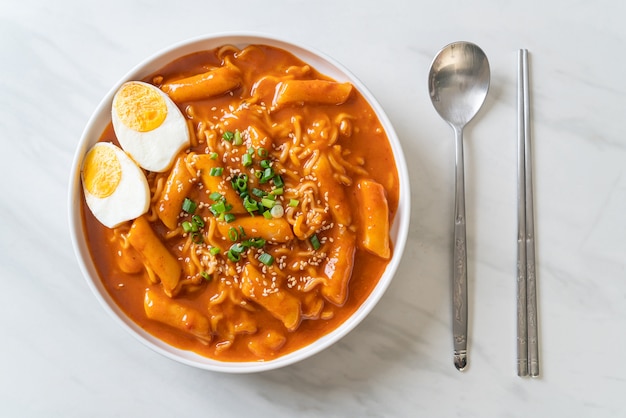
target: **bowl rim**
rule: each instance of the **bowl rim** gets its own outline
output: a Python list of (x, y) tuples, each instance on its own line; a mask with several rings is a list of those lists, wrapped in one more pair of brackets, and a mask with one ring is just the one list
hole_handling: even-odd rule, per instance
[[(253, 373), (281, 368), (306, 359), (324, 350), (347, 335), (371, 312), (386, 291), (396, 273), (407, 241), (410, 219), (410, 186), (407, 166), (399, 139), (388, 117), (375, 97), (355, 75), (336, 60), (314, 48), (279, 37), (257, 32), (218, 32), (195, 37), (175, 43), (143, 59), (119, 79), (101, 100), (91, 115), (79, 139), (71, 166), (68, 199), (68, 211), (71, 242), (81, 271), (90, 289), (106, 312), (128, 332), (146, 346), (170, 359), (197, 368), (224, 373)], [(93, 262), (86, 240), (81, 212), (81, 199), (80, 168), (87, 149), (97, 141), (110, 118), (110, 108), (113, 96), (125, 81), (143, 78), (177, 58), (193, 52), (214, 48), (225, 44), (232, 44), (239, 47), (254, 44), (264, 44), (284, 49), (311, 65), (320, 72), (337, 80), (350, 81), (360, 92), (375, 112), (386, 132), (394, 157), (398, 174), (400, 191), (398, 205), (391, 232), (394, 249), (392, 257), (375, 287), (354, 313), (335, 329), (306, 346), (272, 360), (249, 362), (233, 362), (221, 361), (202, 356), (194, 352), (177, 348), (151, 335), (126, 315), (105, 289)]]

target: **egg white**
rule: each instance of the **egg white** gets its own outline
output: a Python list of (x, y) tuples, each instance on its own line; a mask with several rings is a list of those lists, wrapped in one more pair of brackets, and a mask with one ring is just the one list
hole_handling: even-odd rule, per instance
[(164, 98), (167, 108), (167, 116), (160, 126), (150, 131), (142, 132), (131, 129), (120, 120), (114, 107), (112, 107), (112, 122), (115, 133), (122, 148), (144, 169), (155, 172), (163, 172), (169, 169), (178, 153), (190, 144), (190, 137), (188, 127), (184, 116), (172, 100), (160, 89), (150, 84), (132, 80), (132, 83), (142, 84), (157, 92)]
[(115, 155), (121, 166), (121, 179), (113, 193), (106, 197), (101, 198), (90, 193), (85, 186), (84, 174), (85, 166), (81, 167), (81, 176), (86, 203), (93, 214), (102, 224), (109, 228), (114, 228), (125, 222), (137, 218), (148, 211), (150, 200), (150, 192), (145, 174), (120, 148), (110, 143), (99, 142), (93, 147), (109, 147), (114, 150)]

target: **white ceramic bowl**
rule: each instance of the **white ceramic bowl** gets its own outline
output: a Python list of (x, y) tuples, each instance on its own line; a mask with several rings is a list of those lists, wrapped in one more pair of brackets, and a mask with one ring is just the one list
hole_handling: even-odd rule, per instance
[[(81, 269), (90, 287), (101, 304), (120, 324), (140, 341), (165, 356), (185, 364), (208, 370), (232, 373), (247, 373), (274, 369), (298, 362), (315, 354), (335, 343), (359, 324), (373, 308), (385, 292), (396, 271), (402, 256), (408, 232), (410, 215), (410, 191), (408, 174), (405, 159), (397, 135), (380, 105), (362, 83), (344, 67), (331, 58), (309, 48), (272, 37), (249, 33), (239, 34), (215, 34), (189, 40), (172, 46), (143, 61), (123, 77), (102, 100), (88, 122), (80, 140), (74, 157), (69, 188), (69, 219), (72, 242)], [(80, 167), (85, 153), (98, 139), (111, 118), (110, 110), (113, 96), (124, 81), (141, 79), (178, 58), (197, 51), (212, 49), (225, 44), (230, 44), (241, 47), (251, 44), (264, 44), (284, 49), (310, 64), (322, 73), (339, 81), (349, 81), (357, 88), (373, 108), (386, 131), (394, 154), (400, 182), (400, 188), (398, 209), (391, 231), (391, 238), (394, 245), (393, 256), (378, 283), (369, 296), (355, 312), (338, 328), (305, 347), (273, 360), (262, 362), (223, 362), (201, 356), (193, 352), (179, 349), (168, 344), (146, 332), (124, 314), (105, 289), (94, 266), (86, 241), (80, 207), (81, 201)]]

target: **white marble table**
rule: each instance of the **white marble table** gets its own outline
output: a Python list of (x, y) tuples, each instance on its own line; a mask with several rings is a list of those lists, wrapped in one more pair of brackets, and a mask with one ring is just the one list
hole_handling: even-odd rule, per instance
[[(626, 48), (625, 3), (616, 1), (579, 2), (419, 1), (217, 1), (153, 2), (130, 0), (108, 2), (1, 0), (0, 5), (0, 218), (0, 417), (224, 416), (301, 417), (335, 416), (590, 417), (626, 416), (626, 365), (626, 141), (624, 137)], [(80, 273), (69, 239), (67, 212), (69, 169), (77, 141), (92, 111), (109, 88), (138, 61), (175, 42), (208, 33), (234, 30), (257, 31), (316, 47), (346, 65), (375, 93), (396, 128), (410, 164), (412, 187), (412, 222), (404, 260), (389, 290), (372, 314), (340, 343), (299, 364), (268, 373), (249, 375), (224, 375), (194, 369), (166, 359), (137, 342), (101, 309)], [(435, 113), (428, 98), (426, 78), (429, 65), (439, 47), (456, 40), (474, 40), (489, 54), (493, 84), (484, 110), (465, 132), (469, 257), (471, 366), (465, 373), (458, 373), (452, 365), (449, 292), (454, 145), (452, 131)], [(516, 53), (519, 48), (530, 49), (533, 105), (538, 276), (542, 373), (539, 379), (521, 379), (515, 373), (516, 144)]]

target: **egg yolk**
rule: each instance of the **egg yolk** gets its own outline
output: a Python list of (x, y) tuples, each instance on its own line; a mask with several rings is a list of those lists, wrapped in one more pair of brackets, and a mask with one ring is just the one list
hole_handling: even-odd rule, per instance
[(85, 158), (83, 173), (83, 182), (86, 189), (89, 193), (99, 198), (104, 198), (110, 196), (116, 189), (121, 179), (122, 168), (114, 150), (106, 146), (96, 146), (89, 151)]
[(129, 82), (123, 85), (117, 94), (113, 106), (120, 121), (129, 128), (139, 132), (146, 132), (151, 131), (159, 127), (163, 122), (167, 115), (167, 107), (165, 99), (153, 88), (142, 84)]

